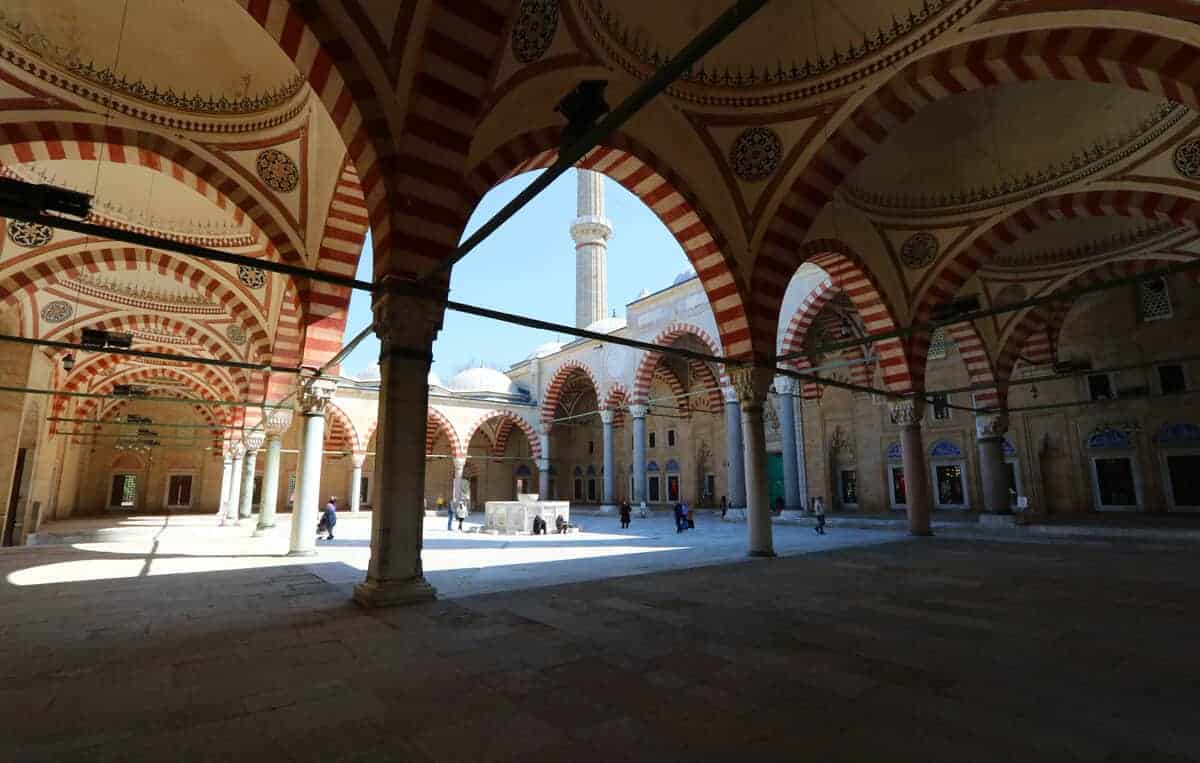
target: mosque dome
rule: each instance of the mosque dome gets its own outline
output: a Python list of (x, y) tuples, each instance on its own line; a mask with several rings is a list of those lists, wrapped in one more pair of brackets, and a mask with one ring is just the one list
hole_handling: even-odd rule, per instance
[(431, 370), (428, 374), (427, 378), (427, 382), (429, 386), (445, 387), (445, 385), (442, 381), (437, 373)]
[(527, 359), (539, 359), (556, 353), (562, 350), (563, 345), (559, 342), (555, 341), (550, 341), (540, 345), (529, 355)]
[(381, 377), (378, 361), (359, 372), (355, 377), (356, 380), (362, 382), (375, 382), (380, 381)]
[(609, 334), (613, 332), (626, 327), (627, 323), (625, 319), (614, 316), (595, 321), (587, 326), (585, 330), (596, 333)]
[(692, 279), (697, 277), (696, 272), (692, 269), (688, 269), (678, 274), (673, 280), (672, 285), (678, 285)]
[(519, 388), (508, 376), (497, 370), (484, 367), (477, 367), (464, 370), (457, 374), (446, 386), (453, 391), (467, 393), (488, 393), (512, 395), (521, 393)]

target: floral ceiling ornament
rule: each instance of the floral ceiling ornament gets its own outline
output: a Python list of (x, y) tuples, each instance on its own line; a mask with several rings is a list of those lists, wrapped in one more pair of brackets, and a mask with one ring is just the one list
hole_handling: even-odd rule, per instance
[(901, 262), (910, 269), (920, 269), (929, 265), (936, 258), (940, 246), (936, 237), (929, 233), (922, 231), (909, 236), (902, 244), (900, 254)]
[(778, 167), (782, 159), (783, 150), (781, 140), (775, 131), (765, 127), (753, 127), (745, 130), (736, 138), (730, 151), (729, 160), (735, 174), (741, 179), (748, 182), (762, 181), (772, 174)]
[(73, 313), (73, 308), (71, 304), (63, 300), (55, 300), (45, 305), (40, 313), (41, 319), (49, 323), (60, 323), (70, 318)]
[(542, 58), (550, 47), (556, 31), (558, 20), (558, 0), (521, 0), (517, 16), (513, 26), (511, 41), (512, 52), (517, 61), (523, 64), (530, 64)]
[(245, 265), (238, 265), (238, 277), (241, 282), (251, 289), (261, 289), (265, 283), (265, 271), (261, 269)]
[(283, 152), (276, 149), (266, 149), (258, 154), (256, 161), (256, 171), (258, 175), (268, 187), (280, 193), (289, 193), (297, 188), (299, 181), (299, 173), (296, 163)]
[(14, 243), (27, 248), (36, 248), (49, 243), (53, 235), (52, 229), (48, 225), (17, 220), (10, 220), (8, 224), (8, 236)]
[(1200, 179), (1200, 138), (1193, 138), (1178, 145), (1175, 150), (1173, 156), (1174, 167), (1179, 174), (1190, 179)]
[(235, 345), (243, 345), (246, 341), (245, 333), (241, 326), (234, 324), (229, 324), (226, 329), (226, 334), (231, 343)]

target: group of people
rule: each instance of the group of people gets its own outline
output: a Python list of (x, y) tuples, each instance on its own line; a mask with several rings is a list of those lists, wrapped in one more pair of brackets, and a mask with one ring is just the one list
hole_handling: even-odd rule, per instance
[(686, 502), (677, 502), (674, 507), (674, 514), (677, 532), (680, 533), (688, 529), (694, 529), (694, 514)]
[[(454, 523), (457, 519), (458, 526), (458, 530), (462, 531), (463, 521), (469, 517), (469, 507), (464, 499), (459, 499), (453, 509), (446, 508), (447, 520), (447, 531), (454, 531)], [(442, 511), (445, 506), (445, 501), (443, 497), (439, 496), (436, 502), (437, 511)]]
[[(547, 523), (541, 515), (536, 515), (533, 520), (533, 534), (538, 535), (547, 534)], [(556, 534), (565, 534), (572, 527), (563, 515), (557, 515), (555, 519)]]

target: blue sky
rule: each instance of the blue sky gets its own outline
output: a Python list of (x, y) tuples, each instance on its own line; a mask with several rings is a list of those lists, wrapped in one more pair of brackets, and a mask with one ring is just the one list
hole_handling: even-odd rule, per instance
[[(575, 215), (576, 176), (573, 171), (564, 174), (455, 267), (451, 283), (451, 299), (570, 325), (574, 323), (574, 281), (575, 253), (568, 229)], [(660, 221), (641, 201), (609, 178), (605, 178), (607, 212), (614, 229), (608, 253), (609, 308), (624, 318), (626, 305), (644, 288), (653, 291), (669, 286), (677, 274), (691, 268), (681, 248)], [(568, 337), (447, 311), (444, 325), (434, 347), (434, 370), (446, 381), (465, 366), (482, 364), (505, 368), (527, 356), (538, 344), (555, 339), (566, 341)], [(532, 182), (537, 173), (527, 173), (496, 187), (483, 200), (468, 223), (468, 235)], [(343, 374), (354, 376), (378, 360), (378, 342), (373, 336), (361, 343), (343, 364)], [(351, 301), (346, 340), (371, 322), (369, 294), (355, 291)], [(371, 280), (371, 242), (369, 237), (359, 264), (358, 278)]]

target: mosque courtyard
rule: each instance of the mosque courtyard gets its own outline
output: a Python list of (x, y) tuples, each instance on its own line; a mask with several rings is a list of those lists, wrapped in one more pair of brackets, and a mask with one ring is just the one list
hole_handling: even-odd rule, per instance
[(440, 517), (426, 521), (424, 563), (441, 601), (393, 610), (362, 610), (348, 599), (368, 556), (369, 517), (342, 515), (335, 542), (320, 544), (317, 557), (287, 557), (286, 519), (271, 538), (251, 539), (245, 527), (217, 528), (211, 516), (139, 517), (49, 524), (37, 545), (0, 551), (0, 706), (10, 718), (3, 758), (22, 761), (90, 761), (264, 759), (285, 761), (730, 760), (754, 756), (764, 760), (1179, 761), (1196, 760), (1194, 646), (1200, 630), (1194, 611), (1200, 567), (1193, 544), (1142, 540), (987, 541), (947, 528), (934, 538), (911, 539), (899, 530), (833, 528), (822, 538), (805, 525), (776, 524), (777, 559), (746, 559), (743, 525), (700, 515), (696, 530), (676, 535), (669, 517), (638, 520), (623, 534), (613, 516), (579, 516), (584, 533), (533, 538), (447, 532)]

